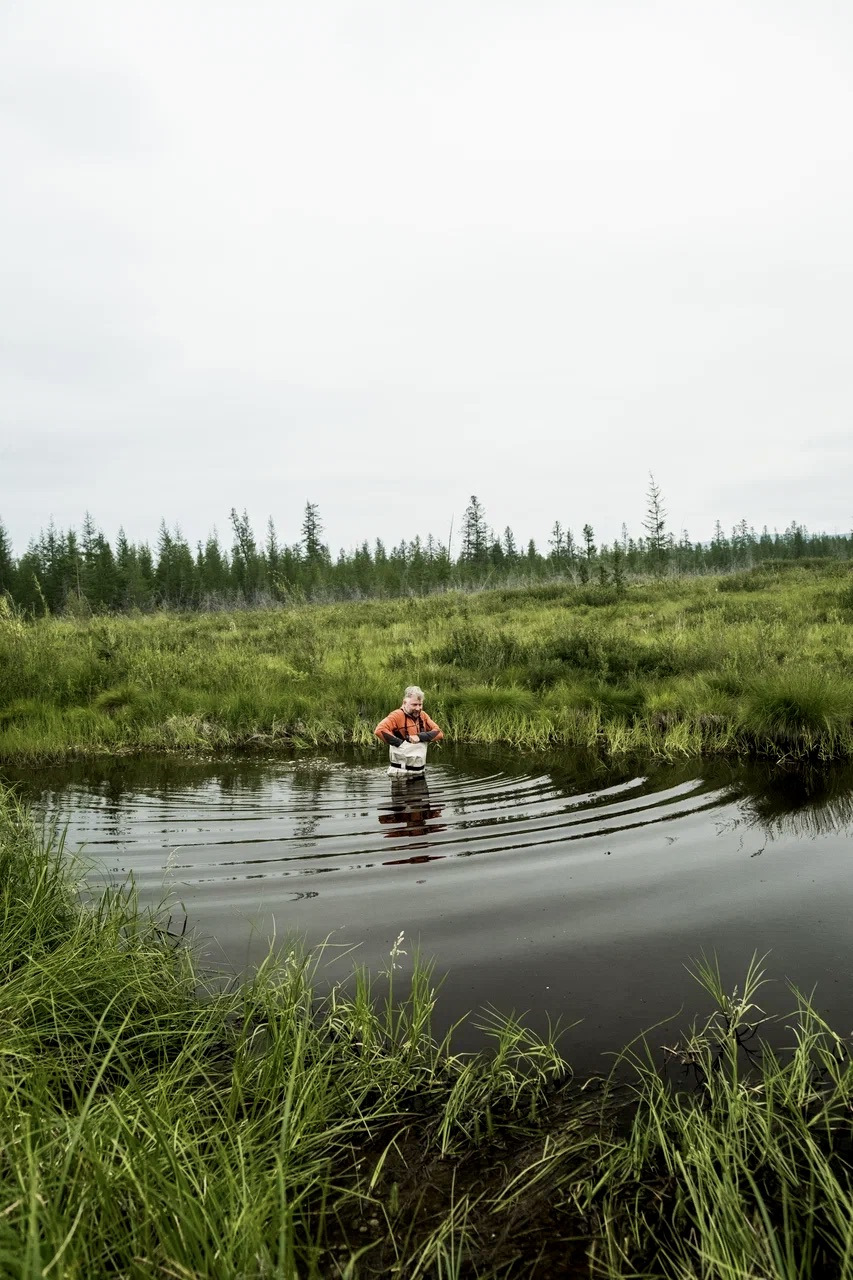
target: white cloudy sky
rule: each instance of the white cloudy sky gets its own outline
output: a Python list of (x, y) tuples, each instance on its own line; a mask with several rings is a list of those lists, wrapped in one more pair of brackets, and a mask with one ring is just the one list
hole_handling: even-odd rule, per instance
[(305, 500), (318, 502), (332, 549), (380, 536), (390, 542), (431, 531), (442, 538), (476, 492), (492, 525), (544, 541), (555, 518), (612, 539), (625, 521), (639, 533), (650, 469), (664, 490), (672, 527), (706, 539), (715, 520), (836, 530), (851, 528), (853, 265), (853, 7), (830, 0), (406, 0), (145, 0), (30, 0), (0, 5), (0, 513), (18, 553), (48, 520), (77, 525), (88, 508), (107, 534), (154, 539), (161, 517), (197, 540), (244, 506), (260, 530), (271, 513), (284, 540), (296, 539)]

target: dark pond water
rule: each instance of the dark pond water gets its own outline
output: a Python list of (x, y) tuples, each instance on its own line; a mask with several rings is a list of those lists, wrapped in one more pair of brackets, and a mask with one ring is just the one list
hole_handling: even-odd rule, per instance
[[(765, 1007), (778, 1013), (794, 1006), (786, 980), (816, 991), (818, 1005), (841, 1034), (853, 1029), (851, 922), (853, 918), (853, 770), (798, 773), (771, 766), (622, 766), (610, 770), (578, 757), (537, 758), (444, 749), (433, 753), (426, 781), (392, 782), (375, 754), (188, 763), (171, 758), (105, 762), (10, 776), (39, 810), (68, 825), (68, 847), (82, 850), (91, 884), (133, 877), (146, 904), (168, 899), (175, 928), (185, 916), (208, 966), (243, 972), (290, 935), (330, 944), (321, 972), (333, 978), (360, 962), (379, 972), (401, 930), (409, 964), (416, 944), (447, 976), (439, 1003), (443, 1023), (485, 1003), (527, 1014), (533, 1025), (544, 1026), (548, 1017), (580, 1022), (562, 1042), (577, 1070), (604, 1069), (603, 1051), (618, 1049), (637, 1033), (666, 1016), (705, 1009), (708, 1001), (684, 969), (699, 953), (717, 951), (727, 983), (739, 982), (753, 952), (770, 952)], [(671, 1027), (652, 1034), (655, 1044), (672, 1040)]]

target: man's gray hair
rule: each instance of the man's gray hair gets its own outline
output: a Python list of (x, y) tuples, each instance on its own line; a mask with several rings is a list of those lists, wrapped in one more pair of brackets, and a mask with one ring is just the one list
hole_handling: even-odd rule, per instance
[(407, 687), (404, 693), (404, 700), (414, 697), (420, 697), (422, 700), (424, 696), (423, 690), (417, 686), (413, 685)]

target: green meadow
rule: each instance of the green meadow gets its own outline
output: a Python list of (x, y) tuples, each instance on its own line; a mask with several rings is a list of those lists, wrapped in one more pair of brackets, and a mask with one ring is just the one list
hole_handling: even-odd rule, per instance
[(510, 744), (531, 751), (563, 746), (668, 757), (728, 754), (825, 760), (853, 754), (853, 575), (845, 561), (773, 561), (734, 574), (598, 585), (553, 583), (537, 587), (243, 611), (30, 618), (0, 600), (0, 760), (34, 763), (106, 752), (184, 751), (207, 752), (238, 748), (272, 749), (371, 743), (373, 725), (399, 702), (404, 685), (417, 682), (427, 691), (427, 709), (454, 742)]
[[(11, 794), (0, 791), (0, 1027), (0, 1274), (13, 1280), (123, 1278), (337, 1280), (498, 1280), (575, 1276), (790, 1280), (853, 1277), (852, 1074), (849, 1046), (793, 991), (786, 1053), (773, 1054), (752, 1033), (760, 1020), (761, 970), (753, 963), (738, 995), (723, 990), (714, 961), (700, 958), (694, 972), (714, 1010), (682, 1036), (662, 1026), (623, 1054), (612, 1079), (582, 1082), (571, 1078), (571, 1032), (540, 1039), (516, 1019), (487, 1011), (479, 1017), (490, 1051), (463, 1055), (430, 1030), (439, 993), (430, 970), (395, 944), (384, 972), (318, 992), (314, 977), (319, 959), (283, 949), (243, 983), (206, 990), (190, 948), (124, 890), (81, 901), (57, 836), (39, 832)], [(662, 1041), (677, 1074), (667, 1079), (658, 1068)]]

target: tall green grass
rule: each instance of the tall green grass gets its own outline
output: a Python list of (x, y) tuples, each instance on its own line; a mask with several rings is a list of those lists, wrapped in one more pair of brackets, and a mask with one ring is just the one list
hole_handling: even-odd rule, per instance
[(853, 1276), (853, 1163), (851, 1159), (851, 1106), (853, 1087), (850, 1040), (833, 1033), (807, 998), (799, 994), (791, 1025), (792, 1050), (782, 1056), (771, 1052), (755, 1037), (763, 1019), (756, 1000), (764, 976), (755, 961), (747, 973), (742, 992), (726, 993), (715, 961), (703, 960), (696, 967), (696, 976), (715, 1001), (715, 1012), (669, 1053), (693, 1083), (693, 1089), (677, 1088), (658, 1070), (647, 1051), (630, 1050), (622, 1059), (635, 1070), (635, 1111), (627, 1133), (614, 1139), (605, 1153), (601, 1177), (583, 1193), (601, 1232), (591, 1251), (592, 1273), (608, 1277), (645, 1275), (812, 1280)]
[(372, 742), (372, 727), (399, 701), (404, 685), (415, 681), (427, 690), (428, 709), (452, 740), (541, 748), (561, 746), (653, 753), (665, 757), (721, 753), (826, 759), (853, 755), (853, 642), (850, 573), (835, 566), (770, 574), (758, 570), (736, 576), (632, 585), (617, 599), (590, 587), (452, 594), (406, 604), (384, 601), (232, 613), (24, 620), (7, 609), (0, 619), (0, 760), (52, 760), (101, 752), (167, 750), (195, 752)]

